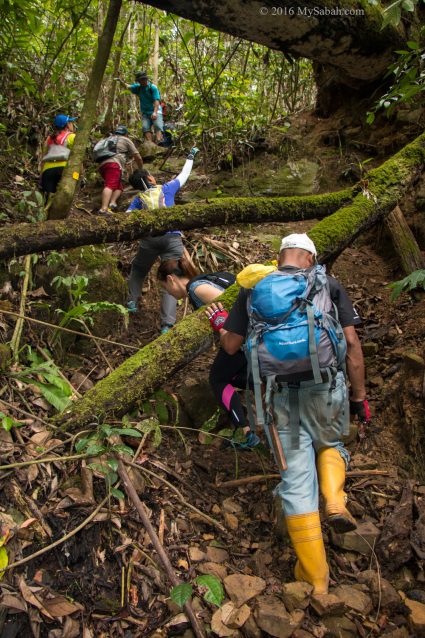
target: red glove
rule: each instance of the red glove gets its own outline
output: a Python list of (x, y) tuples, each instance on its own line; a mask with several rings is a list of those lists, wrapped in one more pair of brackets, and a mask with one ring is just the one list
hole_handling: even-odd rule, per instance
[(219, 332), (223, 327), (226, 320), (228, 316), (228, 312), (224, 309), (216, 309), (212, 314), (208, 316), (209, 321), (214, 331)]
[(369, 423), (371, 419), (371, 415), (369, 405), (367, 400), (359, 401), (352, 401), (350, 398), (350, 414), (354, 416), (358, 416), (359, 421), (365, 423)]

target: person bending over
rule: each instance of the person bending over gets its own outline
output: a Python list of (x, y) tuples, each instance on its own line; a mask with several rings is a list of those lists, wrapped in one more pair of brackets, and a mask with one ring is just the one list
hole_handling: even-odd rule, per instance
[[(247, 362), (245, 356), (241, 350), (230, 356), (221, 347), (216, 356), (210, 371), (209, 380), (218, 404), (228, 413), (234, 429), (242, 428), (246, 436), (244, 441), (231, 441), (232, 446), (241, 449), (248, 449), (256, 446), (260, 441), (257, 435), (249, 430), (245, 413), (241, 400), (235, 388), (245, 389), (247, 382)], [(177, 300), (188, 298), (193, 309), (197, 309), (204, 305), (208, 304), (221, 295), (236, 279), (234, 275), (227, 272), (205, 273), (198, 274), (192, 263), (185, 258), (162, 261), (158, 269), (157, 276), (162, 288)]]
[[(140, 242), (138, 250), (132, 262), (128, 283), (129, 291), (128, 310), (133, 313), (137, 313), (139, 299), (144, 281), (158, 256), (162, 262), (171, 259), (181, 259), (184, 251), (181, 230), (171, 230), (157, 236), (143, 238)], [(130, 176), (129, 181), (132, 186), (139, 191), (128, 207), (127, 212), (156, 209), (173, 206), (175, 202), (175, 196), (179, 189), (184, 186), (192, 170), (194, 158), (198, 152), (197, 148), (193, 147), (187, 157), (186, 161), (180, 174), (174, 179), (162, 185), (158, 184), (152, 174), (146, 169), (136, 171)], [(174, 297), (163, 290), (161, 296), (161, 333), (166, 333), (175, 324), (177, 303)]]

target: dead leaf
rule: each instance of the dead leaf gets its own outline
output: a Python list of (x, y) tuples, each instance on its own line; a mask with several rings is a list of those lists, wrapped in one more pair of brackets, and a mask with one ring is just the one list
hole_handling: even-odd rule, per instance
[[(68, 616), (73, 613), (77, 611), (82, 611), (83, 607), (78, 603), (72, 603), (68, 601), (63, 595), (58, 595), (52, 598), (43, 600), (43, 604), (44, 608), (51, 617), (61, 617)], [(43, 614), (44, 613), (42, 608), (41, 610)]]
[(49, 408), (49, 404), (45, 400), (41, 398), (36, 398), (38, 399), (31, 400), (31, 402), (32, 404), (42, 408), (43, 409), (47, 411)]
[(20, 184), (24, 182), (25, 180), (22, 176), (18, 175), (15, 175), (14, 181), (16, 182), (14, 183)]
[(0, 604), (0, 606), (6, 608), (14, 610), (12, 613), (21, 612), (27, 613), (27, 606), (25, 602), (21, 597), (17, 596), (7, 593), (5, 593), (2, 597)]
[(80, 628), (80, 622), (75, 619), (67, 617), (64, 625), (62, 638), (77, 638), (81, 635)]
[(28, 527), (34, 523), (34, 522), (38, 522), (36, 518), (29, 518), (19, 525), (19, 529), (24, 529)]
[(49, 618), (53, 620), (53, 618), (50, 614), (44, 607), (42, 602), (38, 598), (35, 594), (42, 591), (42, 587), (34, 587), (30, 588), (26, 583), (23, 576), (19, 582), (19, 587), (23, 597), (24, 597), (25, 601), (32, 605), (41, 611), (45, 615)]
[(27, 293), (27, 297), (36, 298), (43, 297), (47, 297), (51, 296), (47, 293), (46, 292), (43, 287), (41, 287), (33, 291)]
[(36, 479), (39, 473), (39, 470), (38, 465), (34, 464), (30, 466), (26, 469), (27, 481), (30, 485)]

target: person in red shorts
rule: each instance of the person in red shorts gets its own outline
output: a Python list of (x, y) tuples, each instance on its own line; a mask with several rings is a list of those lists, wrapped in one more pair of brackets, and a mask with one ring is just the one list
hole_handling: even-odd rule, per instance
[(141, 156), (134, 144), (128, 137), (128, 130), (125, 126), (120, 125), (109, 138), (113, 152), (111, 151), (110, 156), (103, 160), (99, 166), (99, 171), (104, 181), (104, 188), (102, 194), (102, 199), (100, 213), (114, 212), (117, 208), (117, 202), (123, 190), (123, 185), (121, 180), (123, 171), (127, 162), (133, 159), (139, 168), (143, 168), (143, 161)]

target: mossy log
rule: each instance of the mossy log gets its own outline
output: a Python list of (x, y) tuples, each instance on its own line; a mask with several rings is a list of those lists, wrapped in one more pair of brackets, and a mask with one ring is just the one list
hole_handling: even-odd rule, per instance
[[(180, 322), (168, 333), (161, 336), (131, 357), (77, 401), (72, 406), (56, 419), (56, 423), (69, 430), (84, 426), (112, 415), (122, 415), (138, 402), (144, 399), (174, 375), (180, 369), (211, 345), (213, 339), (209, 323), (200, 309)], [(367, 194), (360, 193), (352, 203), (316, 224), (309, 233), (316, 245), (321, 263), (332, 260), (362, 232), (370, 227), (394, 208), (398, 200), (417, 174), (422, 170), (425, 163), (425, 133), (378, 168), (370, 172)], [(237, 286), (233, 285), (220, 297), (226, 307), (231, 307), (237, 294)]]
[(105, 216), (95, 216), (88, 219), (68, 219), (64, 221), (48, 221), (37, 224), (26, 223), (3, 227), (0, 239), (0, 258), (36, 253), (47, 250), (134, 240), (149, 235), (156, 235), (168, 230), (178, 229), (185, 230), (204, 227), (226, 225), (234, 223), (300, 221), (305, 219), (322, 218), (332, 213), (353, 198), (352, 188), (342, 191), (320, 195), (267, 198), (222, 198), (207, 204), (196, 203), (148, 211), (137, 211), (130, 213), (116, 213)]
[(398, 256), (400, 263), (405, 274), (408, 275), (415, 271), (425, 267), (420, 248), (399, 206), (396, 206), (394, 210), (389, 214), (386, 221), (387, 227), (390, 233), (395, 251)]

